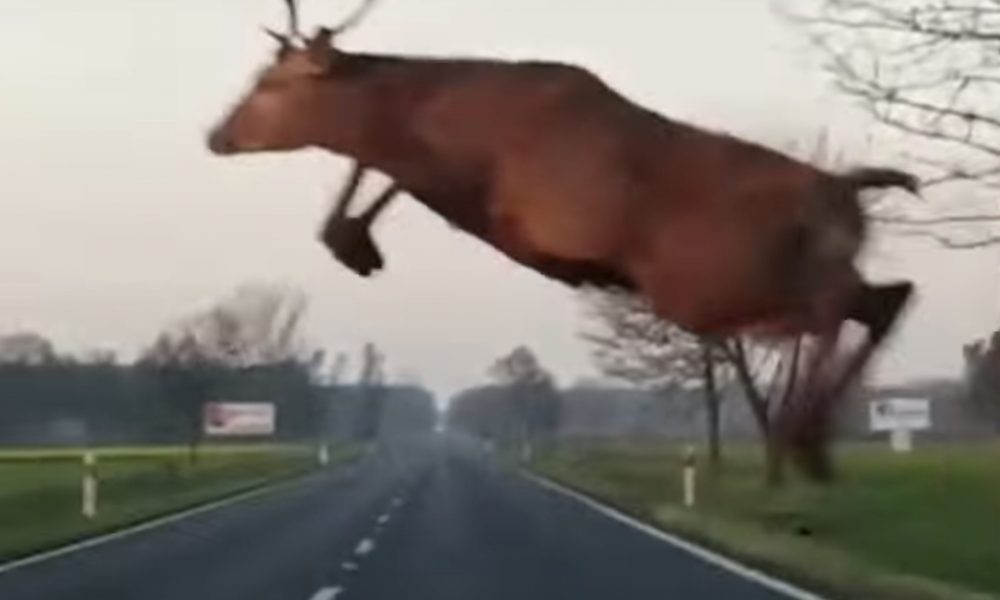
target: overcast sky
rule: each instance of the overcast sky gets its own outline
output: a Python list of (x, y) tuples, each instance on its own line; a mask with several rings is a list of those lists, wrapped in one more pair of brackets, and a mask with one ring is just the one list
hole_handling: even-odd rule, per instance
[[(46, 333), (64, 350), (111, 346), (129, 357), (170, 320), (201, 307), (245, 281), (274, 280), (299, 285), (311, 295), (310, 335), (328, 348), (355, 351), (367, 339), (386, 350), (393, 374), (408, 373), (444, 394), (481, 380), (491, 359), (521, 342), (530, 345), (565, 384), (593, 372), (577, 334), (581, 324), (580, 302), (570, 292), (512, 264), (482, 244), (451, 229), (407, 198), (393, 207), (377, 231), (389, 268), (375, 280), (362, 280), (332, 262), (314, 237), (332, 188), (345, 172), (346, 160), (316, 151), (222, 160), (204, 149), (204, 132), (241, 92), (272, 49), (260, 26), (284, 24), (280, 0), (6, 0), (0, 33), (0, 331), (31, 329)], [(774, 16), (766, 0), (381, 0), (366, 22), (342, 41), (344, 47), (374, 51), (560, 59), (587, 65), (628, 96), (664, 114), (741, 135), (773, 146), (806, 148), (823, 128), (852, 163), (893, 159), (868, 137), (869, 124), (829, 91), (805, 46)], [(953, 374), (961, 367), (961, 344), (994, 329), (998, 321), (996, 250), (960, 253), (941, 251), (926, 242), (891, 240), (876, 247), (867, 261), (873, 277), (912, 276), (920, 285), (920, 298), (876, 374), (882, 380)], [(303, 0), (303, 20), (309, 27), (334, 21), (354, 6), (346, 0)]]

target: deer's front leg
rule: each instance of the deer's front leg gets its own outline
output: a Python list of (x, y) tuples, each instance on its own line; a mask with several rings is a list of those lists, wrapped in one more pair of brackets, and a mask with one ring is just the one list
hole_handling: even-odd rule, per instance
[(356, 217), (348, 217), (347, 208), (356, 193), (365, 169), (356, 162), (354, 169), (349, 180), (341, 192), (333, 210), (324, 225), (320, 238), (337, 260), (359, 275), (366, 277), (376, 270), (383, 268), (384, 260), (371, 235), (371, 227), (375, 219), (388, 205), (401, 189), (394, 184), (388, 186), (366, 211)]

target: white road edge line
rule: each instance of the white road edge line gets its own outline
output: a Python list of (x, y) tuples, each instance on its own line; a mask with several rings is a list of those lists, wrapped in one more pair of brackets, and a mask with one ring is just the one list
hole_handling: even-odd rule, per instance
[(556, 482), (524, 470), (520, 470), (521, 475), (546, 489), (569, 497), (606, 516), (659, 540), (670, 544), (722, 569), (785, 595), (795, 600), (824, 600), (823, 597), (730, 559), (689, 541), (656, 528), (623, 513), (592, 498)]
[(321, 472), (267, 485), (178, 512), (170, 514), (102, 535), (85, 539), (81, 541), (11, 561), (0, 565), (0, 575), (25, 567), (129, 537), (150, 530), (183, 520), (199, 514), (205, 513), (302, 483), (307, 480), (323, 473)]
[(335, 600), (337, 596), (343, 592), (343, 588), (339, 587), (325, 587), (318, 590), (309, 600)]

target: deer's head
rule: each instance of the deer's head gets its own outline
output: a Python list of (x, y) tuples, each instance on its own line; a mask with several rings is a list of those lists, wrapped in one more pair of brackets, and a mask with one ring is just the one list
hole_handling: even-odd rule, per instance
[(334, 47), (335, 37), (356, 24), (374, 1), (367, 0), (349, 17), (335, 28), (320, 27), (312, 37), (305, 37), (299, 32), (295, 0), (285, 0), (289, 16), (288, 32), (284, 34), (265, 30), (278, 44), (273, 60), (261, 70), (251, 88), (209, 134), (208, 147), (213, 153), (220, 154), (295, 150), (317, 143), (322, 129), (316, 118), (329, 99), (329, 91), (339, 83), (338, 79), (350, 77), (349, 69), (340, 68), (347, 62), (344, 55)]

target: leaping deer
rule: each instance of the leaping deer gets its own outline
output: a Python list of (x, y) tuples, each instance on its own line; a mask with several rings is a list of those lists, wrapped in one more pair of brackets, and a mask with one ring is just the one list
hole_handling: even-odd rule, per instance
[[(273, 61), (263, 69), (250, 90), (209, 135), (208, 148), (221, 155), (319, 148), (354, 159), (359, 165), (323, 235), (339, 259), (363, 276), (382, 264), (368, 228), (392, 193), (357, 220), (346, 218), (346, 206), (365, 167), (386, 173), (397, 187), (455, 226), (484, 241), (518, 263), (569, 285), (620, 286), (646, 296), (660, 316), (702, 336), (723, 336), (749, 332), (790, 337), (814, 333), (819, 339), (797, 401), (781, 418), (787, 440), (809, 473), (820, 478), (831, 475), (825, 448), (830, 411), (879, 347), (913, 290), (909, 281), (877, 286), (864, 281), (854, 263), (867, 231), (858, 196), (864, 188), (900, 187), (917, 192), (917, 181), (909, 174), (889, 169), (860, 169), (845, 173), (827, 172), (761, 146), (664, 117), (625, 98), (587, 69), (566, 63), (455, 58), (445, 59), (347, 52), (333, 42), (373, 4), (368, 0), (341, 27), (320, 29), (308, 39), (299, 33), (294, 0), (287, 0), (290, 21), (288, 34), (270, 33), (280, 43)], [(843, 357), (836, 349), (841, 325), (848, 320), (860, 321), (869, 331), (865, 345)]]

